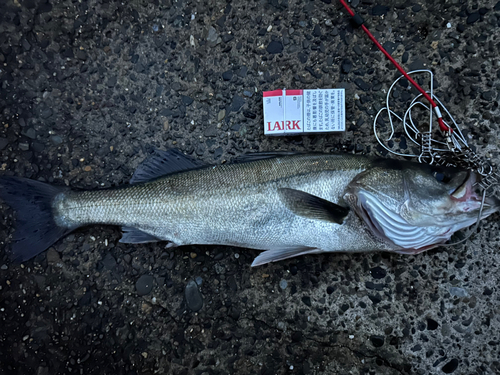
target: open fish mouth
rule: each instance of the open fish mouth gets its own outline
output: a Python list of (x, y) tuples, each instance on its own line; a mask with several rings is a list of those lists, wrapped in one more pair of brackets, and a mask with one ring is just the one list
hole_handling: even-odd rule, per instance
[[(500, 205), (500, 201), (494, 196), (486, 196), (483, 203), (483, 192), (478, 184), (480, 180), (479, 176), (476, 173), (469, 171), (465, 181), (450, 194), (451, 199), (458, 204), (461, 210), (465, 213), (481, 209), (481, 204), (483, 212), (481, 216), (482, 219), (492, 213), (492, 211), (497, 211)], [(486, 211), (490, 212), (485, 215)]]
[(475, 172), (468, 171), (463, 183), (453, 190), (450, 195), (454, 201), (464, 202), (470, 200), (481, 202), (481, 198), (476, 188), (477, 180), (477, 176)]

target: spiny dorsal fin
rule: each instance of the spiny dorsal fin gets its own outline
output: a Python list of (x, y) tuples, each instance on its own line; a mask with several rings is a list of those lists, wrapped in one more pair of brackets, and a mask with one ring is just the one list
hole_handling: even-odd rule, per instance
[(163, 176), (175, 173), (199, 168), (205, 165), (201, 162), (191, 158), (183, 154), (177, 149), (173, 149), (166, 151), (155, 149), (154, 153), (141, 164), (139, 166), (132, 177), (129, 183), (134, 184), (150, 181)]
[(338, 224), (342, 224), (344, 219), (349, 213), (349, 208), (344, 207), (305, 192), (288, 188), (280, 188), (278, 191), (281, 199), (288, 209), (300, 216), (308, 218), (333, 222)]

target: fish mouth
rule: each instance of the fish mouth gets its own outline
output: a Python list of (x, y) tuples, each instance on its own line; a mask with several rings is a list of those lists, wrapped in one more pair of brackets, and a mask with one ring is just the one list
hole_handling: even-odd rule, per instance
[[(480, 180), (480, 176), (474, 172), (468, 171), (467, 176), (462, 184), (457, 187), (450, 195), (452, 200), (464, 207), (464, 211), (471, 211), (480, 208), (483, 200), (483, 193), (479, 184)], [(500, 210), (500, 200), (494, 196), (485, 196), (483, 210), (485, 209), (490, 210), (490, 213)]]
[(477, 190), (476, 188), (478, 180), (478, 177), (476, 173), (467, 170), (467, 174), (465, 177), (463, 182), (455, 189), (450, 193), (451, 198), (455, 201), (459, 202), (463, 202), (471, 200), (480, 201), (481, 197), (477, 194)]

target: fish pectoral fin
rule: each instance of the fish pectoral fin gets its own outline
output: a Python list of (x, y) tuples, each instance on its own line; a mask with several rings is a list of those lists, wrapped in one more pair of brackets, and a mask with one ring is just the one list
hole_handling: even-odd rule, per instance
[(133, 227), (122, 226), (122, 233), (123, 231), (122, 237), (119, 242), (124, 243), (128, 243), (135, 244), (142, 243), (157, 242), (161, 240), (152, 235)]
[(323, 252), (323, 250), (311, 247), (303, 246), (298, 246), (294, 247), (275, 248), (264, 251), (257, 256), (254, 260), (251, 266), (253, 267), (258, 266), (265, 264), (303, 255), (311, 254), (315, 254)]
[(349, 212), (349, 208), (341, 206), (326, 200), (302, 191), (288, 188), (279, 188), (278, 192), (282, 201), (286, 206), (286, 207), (297, 215), (308, 218), (328, 221), (341, 224)]
[(185, 155), (177, 149), (173, 149), (166, 151), (155, 149), (154, 154), (147, 158), (137, 169), (129, 182), (131, 184), (135, 184), (150, 181), (160, 177), (179, 172), (200, 168), (205, 164), (202, 162), (191, 158)]

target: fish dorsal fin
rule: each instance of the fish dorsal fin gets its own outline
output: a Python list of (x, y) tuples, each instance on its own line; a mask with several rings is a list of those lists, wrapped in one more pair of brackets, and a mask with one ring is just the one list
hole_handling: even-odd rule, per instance
[(237, 157), (231, 162), (236, 163), (243, 163), (274, 158), (279, 157), (298, 155), (303, 153), (296, 152), (280, 151), (274, 152), (259, 152), (244, 154)]
[(333, 222), (338, 224), (342, 224), (344, 219), (349, 213), (349, 208), (344, 207), (305, 192), (288, 188), (279, 188), (278, 192), (282, 201), (289, 210), (300, 216), (308, 218)]
[(203, 166), (204, 164), (183, 154), (178, 149), (173, 149), (166, 151), (155, 149), (154, 153), (150, 156), (142, 163), (139, 166), (132, 177), (129, 183), (134, 184), (150, 181), (163, 176), (175, 173), (199, 168)]

